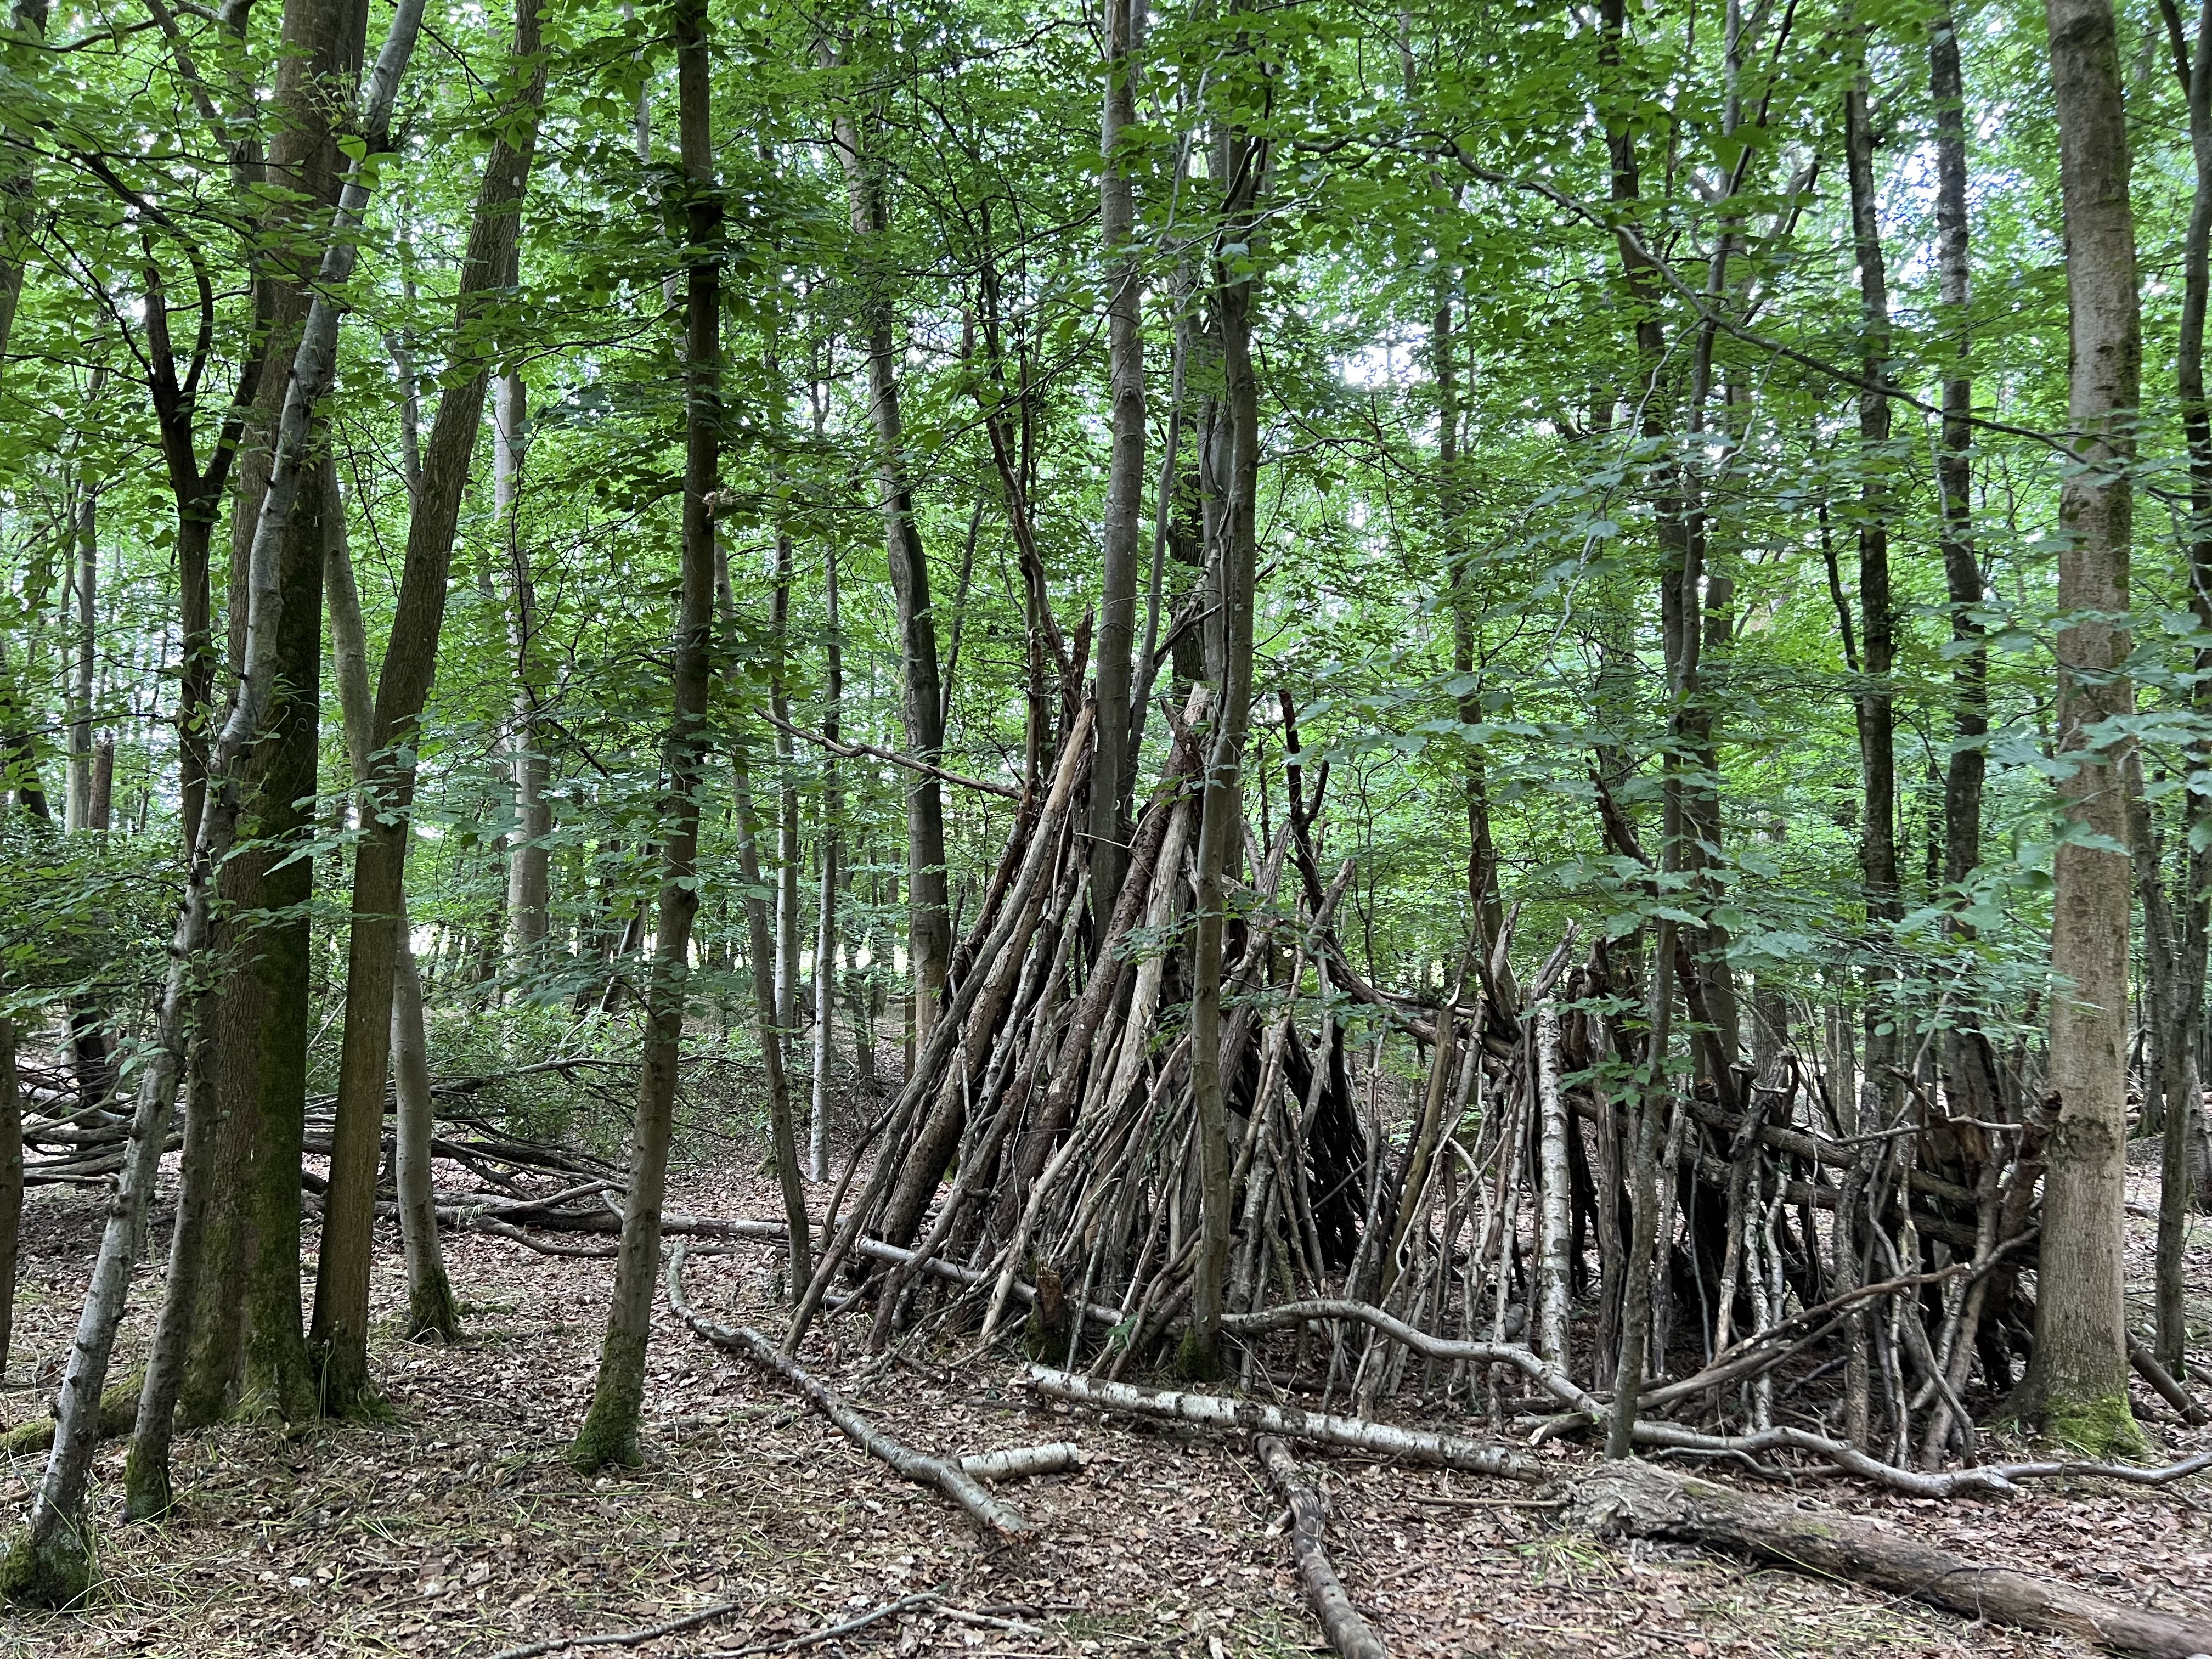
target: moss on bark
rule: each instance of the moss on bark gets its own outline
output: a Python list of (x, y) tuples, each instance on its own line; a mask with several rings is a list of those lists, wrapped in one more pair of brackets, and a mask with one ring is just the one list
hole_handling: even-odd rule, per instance
[(605, 1339), (598, 1382), (586, 1420), (568, 1450), (568, 1461), (582, 1473), (592, 1474), (609, 1467), (637, 1467), (642, 1461), (638, 1430), (642, 1396), (647, 1342), (641, 1335), (610, 1328)]
[(17, 1533), (0, 1562), (0, 1601), (16, 1606), (64, 1608), (81, 1601), (91, 1588), (94, 1564), (88, 1538), (77, 1525), (65, 1522), (56, 1528), (53, 1536), (41, 1544), (28, 1527)]

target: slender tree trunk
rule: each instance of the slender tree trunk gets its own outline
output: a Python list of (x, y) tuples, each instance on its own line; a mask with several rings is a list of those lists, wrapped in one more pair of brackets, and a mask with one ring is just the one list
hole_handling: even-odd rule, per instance
[(445, 1262), (434, 1206), (432, 1165), (434, 1121), (421, 981), (402, 909), (391, 1018), (393, 1082), (397, 1110), (396, 1195), (410, 1286), (407, 1334), (411, 1340), (455, 1340), (460, 1334), (459, 1311)]
[[(815, 1028), (813, 1036), (809, 1158), (810, 1177), (817, 1182), (828, 1179), (830, 1072), (834, 1062), (833, 1028), (838, 938), (837, 898), (842, 875), (843, 799), (835, 751), (825, 753), (823, 781), (819, 884), (815, 960)], [(824, 703), (822, 719), (823, 733), (834, 742), (840, 737), (843, 682), (836, 551), (834, 538), (826, 538), (824, 553), (825, 653)], [(857, 1046), (864, 1038), (858, 1025), (854, 1036)]]
[[(397, 1198), (410, 1289), (408, 1336), (451, 1341), (459, 1334), (459, 1320), (443, 1256), (432, 1194), (430, 1166), (434, 1119), (422, 994), (403, 900), (397, 933), (394, 988), (391, 1010), (392, 1086), (396, 1102)], [(326, 536), (325, 582), (334, 668), (357, 803), (367, 807), (372, 769), (374, 711), (365, 629), (342, 514), (334, 514)], [(337, 500), (334, 470), (326, 476), (330, 501)]]
[(2126, 804), (2118, 757), (2094, 728), (2133, 709), (2127, 630), (2108, 619), (2128, 611), (2134, 431), (2140, 391), (2141, 327), (2121, 72), (2111, 0), (2045, 0), (2060, 143), (2070, 331), (2069, 425), (2081, 470), (2069, 471), (2062, 492), (2058, 594), (2058, 752), (2076, 769), (2058, 787), (2075, 838), (2063, 839), (2056, 852), (2051, 968), (2071, 988), (2053, 999), (2048, 1085), (2054, 1105), (2047, 1159), (2034, 1353), (2014, 1407), (2057, 1439), (2099, 1455), (2136, 1450), (2142, 1442), (2129, 1411), (2123, 1270), (2130, 891)]
[(1091, 884), (1094, 936), (1102, 937), (1113, 913), (1126, 861), (1121, 809), (1132, 760), (1131, 654), (1134, 641), (1136, 567), (1140, 533), (1147, 418), (1141, 327), (1142, 285), (1132, 234), (1135, 208), (1129, 159), (1123, 152), (1123, 132), (1133, 124), (1137, 46), (1146, 0), (1107, 0), (1101, 148), (1101, 257), (1107, 271), (1109, 361), (1112, 433), (1102, 550), (1102, 594), (1097, 648), (1097, 750), (1090, 795)]
[[(775, 1020), (781, 1069), (788, 1078), (799, 1024), (800, 874), (803, 855), (794, 750), (791, 737), (780, 725), (772, 734), (772, 748), (776, 759), (777, 850), (775, 920)], [(789, 631), (795, 548), (787, 531), (778, 527), (770, 628), (774, 641), (770, 693), (773, 712), (784, 726), (790, 724), (789, 677)]]
[[(1960, 51), (1954, 19), (1947, 11), (1930, 24), (1930, 92), (1936, 108), (1939, 295), (1950, 358), (1942, 383), (1936, 466), (1941, 497), (1941, 544), (1954, 656), (1953, 744), (1944, 780), (1944, 879), (1954, 890), (1968, 881), (1981, 862), (1981, 824), (1989, 724), (1987, 630), (1976, 613), (1984, 597), (1972, 514), (1972, 414), (1968, 168)], [(2001, 1109), (1995, 1054), (1981, 1030), (1958, 1026), (1943, 1036), (1945, 1085), (1955, 1115), (1993, 1121)], [(1954, 922), (1954, 933), (1971, 938), (1971, 927)]]
[[(2186, 850), (2180, 854), (2185, 880), (2178, 896), (2172, 1024), (2167, 1040), (2175, 1058), (2161, 1147), (2161, 1194), (2157, 1239), (2156, 1353), (2172, 1375), (2183, 1375), (2187, 1343), (2183, 1301), (2186, 1210), (2193, 1196), (2199, 1207), (2212, 1211), (2212, 1129), (2203, 1111), (2199, 1060), (2203, 1047), (2208, 945), (2212, 921), (2212, 792), (2191, 787), (2185, 796)], [(2177, 348), (2177, 388), (2190, 471), (2189, 557), (2191, 610), (2199, 631), (2212, 631), (2212, 409), (2205, 392), (2203, 353), (2207, 301), (2212, 298), (2212, 5), (2201, 6), (2192, 48), (2174, 0), (2160, 0), (2188, 112), (2193, 167), (2193, 198), (2184, 242), (2184, 289)], [(2212, 718), (2212, 647), (2195, 652), (2191, 705), (2200, 721)], [(2187, 770), (2192, 780), (2212, 769), (2212, 744), (2192, 744)]]
[(93, 749), (93, 703), (97, 641), (98, 519), (99, 489), (82, 483), (70, 598), (75, 623), (70, 647), (72, 678), (70, 694), (66, 781), (65, 830), (79, 834), (90, 828)]
[(1224, 356), (1229, 459), (1224, 532), (1219, 551), (1219, 689), (1204, 783), (1196, 863), (1196, 902), (1192, 962), (1191, 1083), (1200, 1153), (1200, 1234), (1192, 1266), (1191, 1320), (1177, 1363), (1183, 1376), (1196, 1381), (1219, 1375), (1218, 1326), (1224, 1311), (1232, 1221), (1231, 1157), (1221, 1042), (1227, 875), (1241, 846), (1243, 824), (1241, 769), (1252, 688), (1259, 432), (1257, 384), (1250, 352), (1251, 313), (1258, 278), (1252, 248), (1268, 149), (1267, 141), (1230, 132), (1218, 144), (1224, 194), (1216, 281)]
[[(865, 299), (869, 400), (876, 432), (878, 506), (885, 525), (888, 562), (900, 631), (903, 714), (910, 753), (932, 763), (942, 753), (945, 712), (927, 556), (914, 514), (912, 485), (904, 439), (889, 269), (878, 269), (866, 278), (878, 289)], [(910, 965), (914, 977), (913, 1013), (917, 1046), (926, 1042), (943, 999), (951, 948), (941, 787), (933, 775), (902, 774), (907, 797)], [(852, 233), (864, 252), (882, 246), (887, 228), (887, 210), (869, 140), (873, 127), (842, 106), (832, 118), (835, 144), (846, 178)], [(825, 37), (817, 42), (817, 55), (825, 70), (839, 68), (838, 55)]]
[(686, 434), (679, 612), (672, 647), (673, 710), (666, 747), (668, 786), (661, 810), (661, 873), (654, 950), (648, 974), (644, 1060), (626, 1162), (628, 1176), (616, 1277), (592, 1405), (568, 1455), (585, 1471), (640, 1461), (638, 1435), (653, 1302), (659, 1273), (661, 1216), (681, 1048), (691, 927), (698, 905), (696, 871), (701, 775), (705, 750), (715, 571), (714, 511), (719, 471), (720, 342), (718, 249), (722, 238), (722, 210), (714, 177), (707, 0), (674, 0), (672, 14), (678, 70), (679, 143), (687, 218), (684, 372)]
[(495, 403), (495, 511), (501, 527), (510, 576), (509, 635), (517, 670), (511, 741), (511, 775), (515, 795), (516, 824), (510, 836), (507, 910), (512, 949), (518, 968), (538, 966), (548, 936), (550, 890), (550, 837), (553, 817), (547, 794), (550, 771), (540, 731), (531, 663), (538, 623), (535, 589), (530, 560), (520, 531), (520, 486), (525, 453), (527, 409), (526, 383), (512, 366), (498, 377)]
[[(1880, 234), (1867, 81), (1863, 63), (1845, 95), (1846, 154), (1855, 255), (1860, 276), (1863, 387), (1859, 398), (1861, 496), (1857, 542), (1863, 679), (1856, 706), (1864, 793), (1861, 866), (1869, 930), (1876, 933), (1901, 917), (1895, 832), (1897, 817), (1893, 694), (1894, 629), (1888, 554), (1889, 489), (1885, 477), (1893, 415), (1888, 396), (1890, 325), (1886, 268)], [(1871, 969), (1867, 1018), (1867, 1073), (1886, 1098), (1896, 1090), (1887, 1073), (1896, 1054), (1897, 1012), (1879, 988), (1888, 975)]]
[(349, 1415), (373, 1402), (367, 1346), (375, 1193), (391, 1048), (394, 988), (405, 907), (404, 872), (414, 779), (410, 750), (435, 667), (461, 501), (479, 431), (492, 362), (481, 341), (485, 311), (510, 270), (544, 95), (545, 66), (539, 47), (538, 0), (518, 0), (511, 55), (526, 68), (520, 97), (486, 160), (460, 276), (448, 363), (468, 372), (442, 395), (424, 454), (421, 489), (413, 506), (392, 628), (380, 672), (364, 798), (368, 809), (355, 860), (343, 1045), (312, 1339), (323, 1360), (322, 1406), (329, 1414)]
[(16, 1032), (13, 1021), (0, 1017), (0, 1376), (4, 1375), (12, 1350), (12, 1334), (21, 1214), (24, 1190), (21, 1101), (17, 1068)]

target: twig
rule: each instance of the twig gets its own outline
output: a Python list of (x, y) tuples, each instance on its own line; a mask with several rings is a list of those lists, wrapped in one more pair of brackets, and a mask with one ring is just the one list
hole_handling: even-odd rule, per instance
[[(666, 1636), (680, 1633), (738, 1612), (749, 1604), (732, 1601), (711, 1606), (657, 1626), (629, 1631), (595, 1635), (547, 1638), (514, 1648), (493, 1656), (491, 1659), (536, 1659), (539, 1656), (602, 1647), (635, 1647)], [(755, 1649), (745, 1651), (758, 1652), (763, 1650)]]
[(1020, 789), (957, 774), (919, 758), (865, 744), (834, 739), (792, 724), (763, 709), (758, 712), (769, 723), (788, 734), (827, 750), (830, 753), (848, 758), (873, 757), (961, 787), (1017, 801), (1023, 798)]

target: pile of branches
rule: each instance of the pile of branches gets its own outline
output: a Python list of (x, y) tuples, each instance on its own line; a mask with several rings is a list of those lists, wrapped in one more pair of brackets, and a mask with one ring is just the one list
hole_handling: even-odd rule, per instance
[[(1516, 981), (1512, 914), (1469, 940), (1455, 988), (1434, 1007), (1384, 996), (1358, 976), (1334, 932), (1352, 863), (1326, 877), (1319, 853), (1325, 768), (1308, 796), (1291, 768), (1287, 818), (1268, 840), (1246, 830), (1245, 881), (1232, 891), (1218, 1061), (1231, 1118), (1233, 1238), (1223, 1330), (1239, 1340), (1247, 1389), (1345, 1396), (1364, 1412), (1412, 1395), (1425, 1410), (1546, 1417), (1545, 1434), (1610, 1427), (1615, 1369), (1632, 1317), (1649, 1332), (1646, 1378), (1631, 1412), (1634, 1443), (1771, 1468), (1778, 1460), (1844, 1467), (1914, 1492), (2006, 1485), (1976, 1476), (1975, 1408), (2007, 1391), (2030, 1345), (2043, 1126), (2000, 1066), (1969, 1115), (1928, 1075), (1902, 1068), (1838, 1101), (1820, 1066), (1783, 1043), (1753, 1068), (1699, 1030), (1693, 1076), (1671, 1078), (1646, 1055), (1632, 951), (1559, 939), (1530, 984)], [(1194, 696), (1159, 787), (1130, 836), (1127, 878), (1104, 927), (1086, 909), (1089, 720), (1071, 719), (1047, 793), (1024, 803), (909, 1083), (861, 1139), (837, 1188), (787, 1352), (842, 1283), (838, 1305), (868, 1310), (874, 1351), (923, 1323), (976, 1322), (988, 1344), (1021, 1304), (1031, 1355), (1105, 1380), (1160, 1357), (1190, 1302), (1203, 1217), (1188, 1023), (1202, 703)], [(1361, 1115), (1349, 1079), (1346, 1023), (1354, 1013), (1413, 1038), (1425, 1057), (1425, 1083), (1408, 1113)], [(2197, 1403), (2137, 1346), (2137, 1365), (2177, 1410), (2197, 1419)], [(1633, 1237), (1639, 1158), (1648, 1177), (1650, 1243)]]

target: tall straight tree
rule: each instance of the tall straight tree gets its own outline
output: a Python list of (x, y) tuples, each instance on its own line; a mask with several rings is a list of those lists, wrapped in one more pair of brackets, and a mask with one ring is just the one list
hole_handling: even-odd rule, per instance
[(2073, 453), (2063, 489), (2057, 587), (2058, 753), (2074, 768), (2059, 786), (2069, 830), (2056, 850), (2051, 966), (2066, 987), (2053, 1000), (2048, 1085), (2052, 1101), (2033, 1358), (2012, 1405), (2057, 1440), (2098, 1455), (2139, 1449), (2142, 1440), (2130, 1412), (2123, 1260), (2131, 900), (2126, 800), (2113, 722), (2134, 708), (2127, 661), (2133, 464), (2140, 393), (2142, 336), (2128, 142), (2115, 21), (2110, 0), (2045, 0), (2057, 122), (2070, 337), (2069, 421)]
[(1125, 864), (1122, 804), (1127, 791), (1133, 717), (1131, 706), (1137, 560), (1141, 528), (1147, 413), (1144, 377), (1139, 268), (1133, 239), (1134, 199), (1128, 130), (1134, 126), (1137, 45), (1146, 0), (1107, 0), (1101, 148), (1101, 254), (1107, 270), (1109, 366), (1112, 434), (1102, 549), (1102, 591), (1097, 649), (1097, 750), (1090, 813), (1091, 907), (1094, 933), (1102, 939), (1112, 915)]
[(392, 1018), (415, 772), (416, 729), (434, 673), (459, 512), (479, 432), (493, 359), (483, 341), (487, 316), (511, 269), (546, 87), (538, 0), (517, 0), (509, 99), (486, 160), (459, 283), (448, 362), (462, 373), (442, 395), (424, 453), (420, 490), (414, 500), (392, 627), (379, 677), (363, 797), (368, 808), (355, 858), (343, 1045), (312, 1339), (322, 1359), (324, 1411), (343, 1416), (373, 1398), (367, 1363), (368, 1298), (377, 1172), (392, 1045)]
[[(910, 753), (933, 765), (943, 750), (945, 710), (927, 558), (915, 514), (911, 470), (903, 422), (892, 296), (889, 207), (880, 154), (881, 125), (874, 108), (841, 100), (833, 108), (831, 135), (846, 183), (849, 222), (863, 281), (868, 403), (875, 436), (878, 507), (884, 524), (887, 560), (898, 620), (903, 717)], [(949, 971), (951, 945), (942, 791), (939, 779), (927, 772), (905, 773), (908, 829), (908, 943), (914, 980), (915, 1041), (917, 1053), (934, 1023)], [(846, 65), (827, 35), (817, 39), (817, 58), (823, 70), (835, 73)]]
[(1179, 1370), (1193, 1379), (1218, 1376), (1232, 1221), (1232, 1152), (1222, 1046), (1227, 878), (1243, 836), (1242, 763), (1252, 691), (1260, 429), (1257, 381), (1251, 351), (1252, 310), (1260, 276), (1255, 248), (1269, 155), (1267, 139), (1224, 126), (1215, 147), (1215, 174), (1224, 188), (1215, 254), (1215, 299), (1223, 354), (1228, 462), (1217, 552), (1219, 619), (1216, 624), (1219, 684), (1204, 776), (1197, 857), (1190, 1024), (1191, 1085), (1200, 1158), (1200, 1231), (1192, 1267), (1191, 1319), (1179, 1358)]
[(652, 1309), (659, 1267), (660, 1229), (687, 991), (690, 931), (698, 904), (699, 795), (706, 745), (716, 562), (714, 516), (720, 459), (720, 372), (719, 254), (724, 216), (714, 177), (707, 0), (674, 0), (672, 11), (678, 90), (678, 134), (686, 230), (684, 366), (685, 441), (678, 615), (671, 647), (673, 708), (666, 745), (656, 935), (648, 973), (643, 1063), (627, 1158), (627, 1182), (615, 1280), (591, 1406), (568, 1455), (585, 1471), (640, 1461), (638, 1434)]

